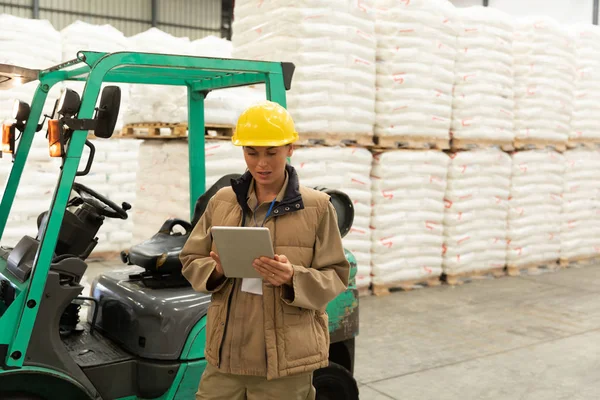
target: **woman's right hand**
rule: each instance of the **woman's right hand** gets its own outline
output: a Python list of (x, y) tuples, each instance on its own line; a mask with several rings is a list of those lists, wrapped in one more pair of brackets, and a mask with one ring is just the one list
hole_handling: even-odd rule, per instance
[(209, 277), (207, 283), (207, 289), (213, 290), (221, 284), (224, 279), (224, 273), (221, 264), (219, 256), (215, 252), (211, 251), (210, 254), (211, 257), (216, 263), (215, 269)]
[(224, 274), (219, 256), (218, 255), (218, 254), (213, 251), (211, 251), (210, 254), (211, 258), (216, 262), (215, 272), (217, 273), (217, 277), (216, 275), (215, 278), (220, 278), (225, 275)]

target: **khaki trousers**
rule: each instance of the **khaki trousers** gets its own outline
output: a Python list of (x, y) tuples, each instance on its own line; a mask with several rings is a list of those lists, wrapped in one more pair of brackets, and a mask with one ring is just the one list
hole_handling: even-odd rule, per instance
[(208, 364), (202, 376), (198, 391), (196, 394), (196, 400), (315, 400), (316, 394), (315, 389), (312, 384), (312, 373), (291, 376), (268, 381), (265, 377), (247, 376), (227, 374), (222, 373), (210, 364)]

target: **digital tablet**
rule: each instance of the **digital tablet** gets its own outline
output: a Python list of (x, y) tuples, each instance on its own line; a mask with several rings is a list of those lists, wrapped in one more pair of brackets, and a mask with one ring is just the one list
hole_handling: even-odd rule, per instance
[(269, 229), (264, 227), (241, 227), (215, 226), (211, 228), (212, 236), (220, 259), (224, 274), (227, 278), (262, 278), (252, 265), (254, 260), (261, 257), (265, 257), (274, 258), (274, 252)]

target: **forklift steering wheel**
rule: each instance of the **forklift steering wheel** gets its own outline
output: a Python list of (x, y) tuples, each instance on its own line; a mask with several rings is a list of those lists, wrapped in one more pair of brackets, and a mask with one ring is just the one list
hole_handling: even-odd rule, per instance
[(80, 197), (82, 201), (95, 208), (98, 213), (109, 218), (117, 218), (125, 220), (128, 218), (126, 211), (132, 207), (127, 203), (123, 203), (123, 207), (120, 207), (112, 201), (96, 192), (83, 184), (75, 182), (73, 185), (73, 189)]

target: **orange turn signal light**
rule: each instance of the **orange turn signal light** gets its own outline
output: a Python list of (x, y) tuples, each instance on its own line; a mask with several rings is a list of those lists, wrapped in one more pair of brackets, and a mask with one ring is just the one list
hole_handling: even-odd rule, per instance
[(49, 151), (50, 157), (62, 157), (63, 153), (62, 138), (60, 120), (48, 120), (48, 133)]
[(14, 124), (4, 124), (2, 128), (2, 152), (5, 153), (10, 154), (14, 152), (15, 142), (15, 128)]

